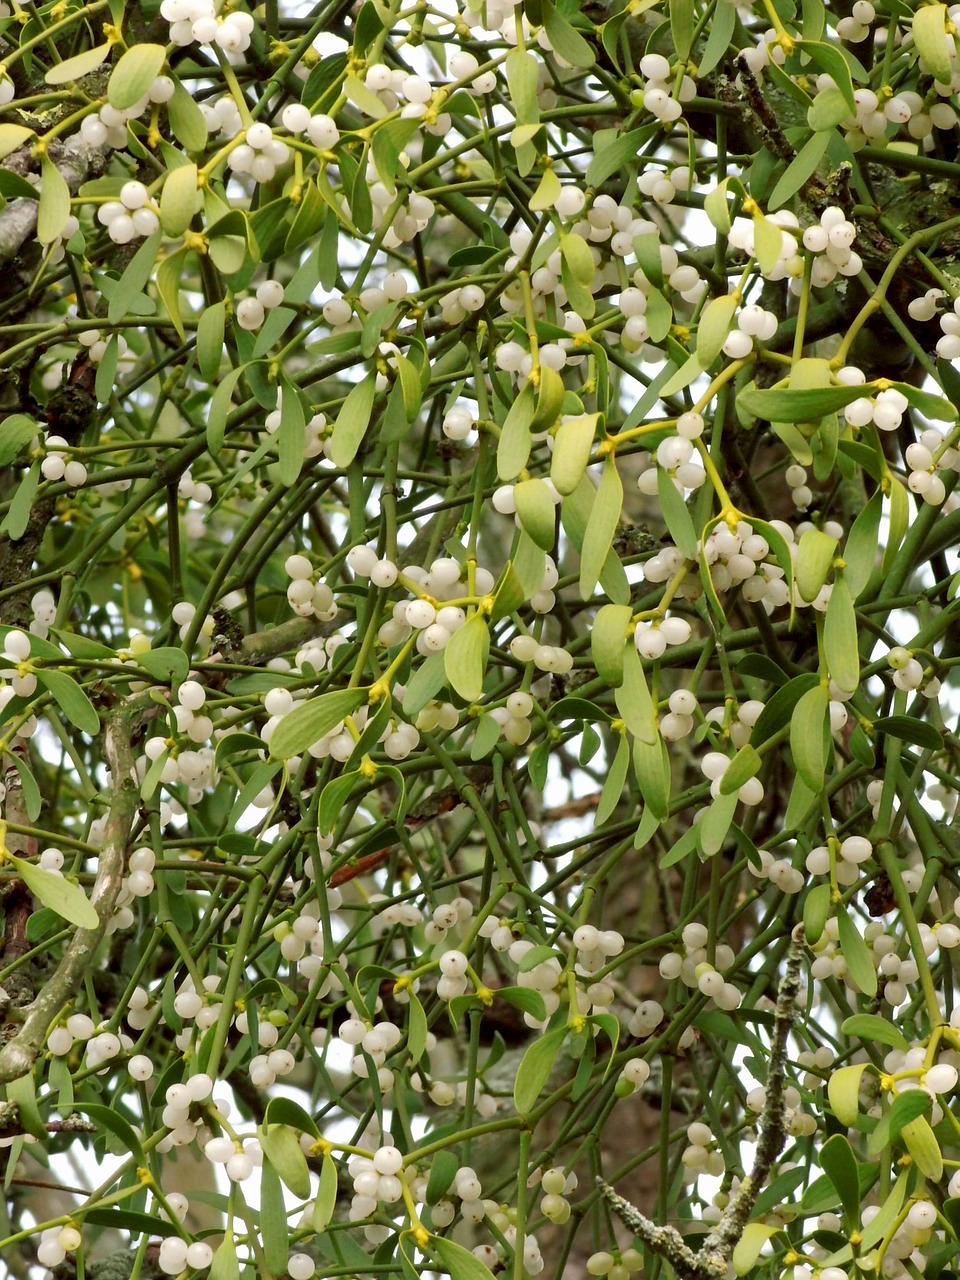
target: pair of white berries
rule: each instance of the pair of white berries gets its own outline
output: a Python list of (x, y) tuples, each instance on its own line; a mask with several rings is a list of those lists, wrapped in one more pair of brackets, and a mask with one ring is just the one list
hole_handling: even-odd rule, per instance
[(284, 298), (284, 287), (279, 281), (271, 279), (263, 282), (258, 286), (254, 297), (244, 298), (237, 303), (235, 313), (237, 323), (240, 328), (249, 331), (256, 331), (263, 323), (267, 311), (280, 305)]

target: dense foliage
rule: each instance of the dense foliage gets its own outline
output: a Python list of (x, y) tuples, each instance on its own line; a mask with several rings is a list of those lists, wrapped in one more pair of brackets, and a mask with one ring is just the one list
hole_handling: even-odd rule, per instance
[(957, 704), (960, 397), (960, 164), (957, 157), (958, 5), (802, 0), (630, 0), (622, 9), (572, 0), (302, 0), (95, 0), (0, 4), (0, 731), (2, 802), (0, 1001), (0, 1267), (13, 1277), (309, 1276), (646, 1276), (938, 1280), (960, 1255), (960, 1013), (954, 1007), (952, 951), (960, 945)]

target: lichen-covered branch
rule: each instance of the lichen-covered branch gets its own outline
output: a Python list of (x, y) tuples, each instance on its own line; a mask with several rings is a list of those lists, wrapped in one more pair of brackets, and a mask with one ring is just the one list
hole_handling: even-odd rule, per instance
[(670, 1263), (682, 1280), (713, 1280), (726, 1274), (729, 1260), (746, 1226), (758, 1196), (786, 1140), (784, 1091), (786, 1048), (800, 986), (801, 962), (803, 951), (803, 925), (798, 925), (794, 932), (783, 976), (779, 984), (765, 1102), (760, 1121), (760, 1134), (753, 1167), (731, 1199), (715, 1229), (709, 1233), (699, 1251), (690, 1250), (674, 1227), (653, 1223), (601, 1179), (596, 1179), (600, 1192), (624, 1223), (657, 1255)]
[(104, 734), (105, 752), (112, 778), (112, 794), (103, 844), (99, 854), (99, 864), (91, 899), (101, 921), (96, 929), (77, 929), (66, 947), (58, 967), (24, 1011), (24, 1021), (19, 1031), (0, 1051), (0, 1083), (6, 1083), (29, 1072), (43, 1048), (49, 1028), (78, 989), (104, 935), (107, 923), (114, 912), (124, 872), (127, 843), (139, 801), (139, 789), (135, 766), (136, 753), (131, 744), (132, 734), (148, 704), (142, 694), (123, 703), (111, 713)]
[[(34, 233), (37, 226), (38, 200), (27, 198), (17, 198), (10, 201), (0, 215), (0, 261), (7, 261), (15, 257), (23, 245)], [(87, 143), (82, 134), (75, 134), (66, 141), (54, 161), (72, 195), (76, 193), (92, 172), (99, 171), (103, 158), (102, 150)]]

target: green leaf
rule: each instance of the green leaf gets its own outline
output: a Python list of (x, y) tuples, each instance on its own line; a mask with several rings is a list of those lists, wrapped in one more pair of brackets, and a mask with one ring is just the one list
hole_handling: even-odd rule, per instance
[(739, 749), (722, 775), (719, 790), (721, 795), (728, 795), (736, 793), (743, 784), (755, 776), (762, 764), (762, 760), (754, 747), (749, 742)]
[(436, 1205), (450, 1188), (456, 1175), (460, 1168), (461, 1163), (454, 1151), (447, 1149), (442, 1149), (431, 1156), (431, 1166), (425, 1196), (427, 1205)]
[[(561, 525), (575, 550), (581, 552), (589, 518), (596, 499), (596, 488), (588, 475), (584, 475), (576, 490), (564, 497), (561, 507)], [(611, 547), (604, 561), (600, 576), (600, 583), (607, 597), (615, 603), (625, 604), (631, 599), (631, 589), (622, 563), (615, 549)]]
[(525, 987), (502, 987), (497, 990), (495, 998), (503, 1000), (540, 1021), (545, 1021), (546, 1013), (543, 998), (540, 992)]
[(527, 463), (531, 447), (531, 429), (536, 407), (536, 396), (533, 386), (528, 382), (522, 388), (508, 412), (502, 428), (497, 453), (497, 467), (499, 478), (504, 481), (514, 480)]
[(656, 744), (659, 740), (656, 712), (639, 656), (633, 644), (625, 644), (622, 648), (621, 664), (622, 678), (615, 692), (615, 699), (618, 711), (630, 733), (647, 744)]
[(318, 1192), (311, 1216), (311, 1224), (316, 1232), (324, 1231), (332, 1219), (336, 1203), (338, 1187), (338, 1173), (336, 1164), (329, 1154), (323, 1154)]
[(421, 1003), (414, 993), (409, 992), (408, 1017), (407, 1050), (411, 1064), (416, 1065), (421, 1059), (426, 1048), (428, 1029), (427, 1019)]
[(567, 1027), (559, 1027), (546, 1033), (531, 1043), (525, 1052), (517, 1070), (514, 1085), (514, 1102), (517, 1113), (523, 1117), (529, 1114), (546, 1083), (558, 1052), (567, 1034)]
[(25, 414), (13, 414), (6, 417), (0, 424), (0, 468), (9, 465), (39, 434), (39, 427), (33, 418)]
[(754, 255), (762, 273), (766, 274), (772, 271), (780, 259), (783, 243), (783, 233), (779, 226), (760, 214), (754, 218)]
[(921, 1116), (904, 1125), (901, 1131), (901, 1135), (918, 1170), (922, 1175), (935, 1183), (940, 1181), (943, 1175), (943, 1159), (939, 1144), (932, 1128), (927, 1120)]
[(705, 858), (712, 857), (721, 850), (729, 830), (738, 801), (736, 792), (732, 794), (721, 794), (713, 800), (696, 824), (700, 848)]
[(833, 412), (864, 396), (869, 396), (872, 390), (871, 386), (834, 386), (819, 388), (759, 388), (751, 384), (737, 395), (737, 407), (754, 416), (771, 422), (790, 423), (818, 420), (828, 413)]
[(795, 677), (776, 690), (767, 701), (751, 732), (751, 740), (756, 747), (765, 742), (791, 721), (794, 709), (803, 695), (819, 683), (819, 677), (813, 673), (804, 673)]
[(240, 1275), (235, 1243), (232, 1231), (228, 1231), (224, 1238), (216, 1250), (210, 1267), (209, 1280), (239, 1280)]
[(839, 945), (850, 976), (857, 987), (865, 996), (874, 997), (877, 992), (877, 976), (873, 964), (871, 952), (845, 907), (841, 903), (838, 907), (837, 917)]
[(595, 827), (601, 827), (613, 813), (623, 797), (631, 756), (631, 752), (626, 735), (621, 735), (617, 750), (609, 766), (595, 814)]
[(110, 54), (112, 46), (108, 43), (104, 43), (69, 58), (51, 67), (44, 75), (44, 81), (47, 85), (56, 86), (79, 80), (89, 74), (102, 64)]
[(854, 693), (858, 687), (860, 680), (857, 621), (852, 596), (846, 583), (844, 574), (840, 571), (833, 586), (824, 621), (823, 632), (823, 649), (825, 665), (835, 684), (845, 693)]
[(166, 60), (166, 51), (162, 45), (147, 43), (137, 43), (126, 49), (111, 73), (107, 89), (108, 100), (111, 106), (122, 111), (131, 107), (146, 95), (154, 81), (161, 72)]
[(838, 544), (836, 539), (815, 528), (809, 528), (802, 534), (797, 549), (794, 565), (797, 589), (801, 598), (808, 603), (814, 600), (824, 585), (837, 553)]
[(770, 1225), (758, 1222), (750, 1222), (745, 1227), (733, 1251), (732, 1262), (735, 1273), (739, 1276), (747, 1274), (754, 1268), (764, 1246), (770, 1238), (783, 1228), (779, 1225)]
[(694, 560), (698, 557), (699, 540), (694, 527), (692, 518), (685, 502), (669, 474), (658, 463), (657, 468), (657, 486), (662, 515), (668, 531), (673, 541), (687, 560)]
[(279, 721), (271, 738), (270, 755), (275, 759), (284, 759), (301, 754), (312, 744), (333, 730), (347, 715), (351, 714), (367, 701), (368, 693), (367, 689), (338, 689), (299, 704)]
[(490, 637), (488, 626), (482, 614), (475, 612), (467, 620), (451, 637), (443, 651), (445, 678), (458, 695), (468, 703), (476, 702), (482, 695), (484, 678), (489, 651)]
[(537, 90), (539, 73), (537, 60), (531, 53), (519, 47), (514, 47), (509, 52), (506, 59), (505, 70), (510, 97), (514, 108), (515, 117), (518, 124), (536, 123), (539, 119), (539, 111), (537, 99)]
[(894, 1048), (901, 1049), (906, 1052), (910, 1046), (908, 1041), (898, 1027), (888, 1020), (877, 1015), (863, 1014), (856, 1014), (845, 1019), (841, 1025), (842, 1033), (849, 1037), (856, 1037), (868, 1044), (884, 1044)]
[(217, 302), (203, 309), (198, 323), (196, 339), (197, 360), (201, 375), (209, 382), (215, 381), (220, 369), (225, 350), (224, 344), (225, 326), (225, 303)]
[(711, 299), (701, 314), (697, 331), (696, 344), (696, 355), (701, 369), (707, 371), (719, 355), (733, 324), (733, 320), (739, 305), (739, 299), (733, 294)]
[(79, 885), (45, 868), (36, 865), (7, 852), (5, 862), (11, 864), (32, 894), (45, 906), (79, 928), (93, 931), (99, 927), (100, 920), (96, 910)]
[(540, 478), (519, 481), (514, 487), (513, 494), (517, 514), (521, 525), (537, 546), (547, 552), (551, 550), (556, 539), (556, 510), (549, 486)]
[(797, 772), (805, 784), (814, 792), (819, 792), (822, 787), (827, 763), (828, 746), (830, 742), (828, 712), (829, 695), (827, 689), (819, 683), (804, 693), (797, 703), (790, 724), (790, 746)]
[(35, 130), (23, 126), (10, 123), (0, 123), (0, 160), (4, 159), (24, 144), (28, 138), (35, 136)]
[(812, 130), (819, 131), (808, 142), (823, 142), (819, 152), (821, 157), (830, 139), (830, 130), (849, 117), (851, 113), (844, 93), (837, 87), (829, 87), (817, 93), (807, 113), (807, 122)]
[(816, 886), (809, 891), (804, 901), (803, 912), (804, 933), (808, 945), (814, 946), (822, 935), (831, 911), (831, 886), (825, 883)]
[(190, 225), (198, 204), (197, 166), (192, 162), (169, 170), (163, 185), (160, 201), (160, 219), (164, 232), (169, 236), (174, 237), (182, 235)]
[[(816, 171), (830, 141), (830, 132), (818, 132), (809, 138), (791, 162), (776, 184), (767, 201), (768, 208), (772, 211), (779, 209), (796, 194)], [(828, 90), (824, 92), (838, 95), (844, 108), (844, 117), (847, 114), (844, 101), (838, 90)], [(813, 124), (811, 119), (811, 127), (817, 129), (825, 126)], [(823, 97), (822, 92), (816, 101)]]
[(656, 742), (648, 743), (639, 738), (634, 739), (632, 757), (637, 784), (646, 805), (655, 816), (662, 821), (668, 816), (671, 779), (670, 761), (665, 744), (658, 734)]
[(632, 130), (615, 136), (610, 143), (598, 144), (592, 152), (584, 180), (588, 186), (599, 188), (610, 177), (623, 171), (626, 165), (637, 160), (641, 149), (650, 138), (649, 128)]
[(893, 1142), (906, 1126), (918, 1117), (926, 1115), (932, 1110), (933, 1098), (923, 1089), (918, 1088), (899, 1094), (894, 1100), (887, 1117), (888, 1124), (887, 1129), (888, 1142)]
[(470, 750), (471, 761), (477, 761), (488, 756), (498, 742), (500, 734), (500, 725), (491, 715), (485, 714), (477, 721), (473, 740)]
[(859, 1222), (860, 1196), (860, 1182), (858, 1170), (858, 1163), (848, 1139), (842, 1134), (833, 1134), (820, 1148), (819, 1163), (839, 1194), (848, 1229), (853, 1229)]
[(0, 529), (4, 533), (13, 541), (18, 541), (23, 535), (28, 525), (31, 511), (41, 477), (40, 462), (35, 460), (18, 485)]
[(610, 454), (605, 459), (600, 481), (587, 523), (582, 546), (579, 585), (581, 598), (586, 600), (592, 596), (605, 561), (610, 551), (622, 510), (623, 490), (614, 455)]
[[(42, 810), (42, 797), (36, 781), (25, 759), (18, 752), (8, 750), (4, 753), (18, 773), (23, 800), (27, 816), (34, 823)], [(11, 785), (8, 781), (8, 791)]]
[(581, 317), (587, 320), (593, 317), (596, 307), (594, 296), (592, 292), (596, 267), (591, 249), (585, 240), (577, 233), (561, 235), (559, 241), (562, 280), (571, 305)]
[(360, 769), (344, 773), (328, 781), (323, 788), (320, 797), (317, 816), (317, 828), (320, 835), (325, 836), (331, 833), (336, 826), (339, 817), (356, 783), (364, 777)]
[(306, 445), (306, 417), (299, 390), (283, 372), (280, 377), (281, 395), (281, 415), (279, 431), (279, 476), (281, 483), (288, 487), (293, 486), (299, 478), (305, 460), (304, 453)]
[(727, 198), (728, 185), (731, 181), (729, 177), (724, 179), (709, 192), (704, 201), (704, 210), (713, 226), (720, 234), (726, 236), (730, 231), (732, 226)]
[(911, 716), (878, 717), (871, 725), (875, 734), (885, 734), (928, 750), (941, 750), (943, 746), (943, 739), (939, 730), (934, 726)]
[(271, 1272), (278, 1275), (284, 1273), (289, 1252), (289, 1236), (283, 1187), (278, 1174), (271, 1163), (265, 1159), (261, 1169), (261, 1188), (259, 1212), (264, 1258)]
[(181, 83), (177, 80), (173, 96), (166, 104), (167, 117), (174, 136), (189, 153), (196, 153), (203, 151), (207, 145), (208, 135), (207, 124), (198, 104)]
[(50, 244), (59, 237), (70, 214), (70, 192), (66, 180), (46, 153), (41, 158), (41, 177), (40, 194), (37, 217), (37, 240), (44, 246)]
[(662, 871), (680, 863), (700, 848), (700, 840), (699, 823), (688, 827), (660, 859), (659, 864)]
[(189, 660), (184, 650), (173, 647), (162, 647), (136, 655), (137, 666), (156, 679), (166, 683), (173, 681), (180, 682), (187, 678), (189, 671)]
[(591, 628), (591, 657), (600, 678), (611, 688), (618, 688), (623, 680), (625, 647), (627, 643), (627, 629), (632, 617), (632, 608), (628, 605), (606, 604), (598, 609)]
[(669, 11), (672, 39), (677, 55), (681, 62), (685, 62), (689, 57), (693, 41), (696, 15), (693, 0), (671, 0)]
[(231, 408), (233, 393), (247, 366), (243, 364), (228, 372), (217, 386), (210, 401), (206, 425), (206, 440), (209, 451), (215, 456), (220, 452), (224, 439), (227, 419)]
[(79, 685), (66, 673), (49, 668), (39, 668), (36, 672), (38, 681), (51, 693), (63, 713), (75, 727), (92, 736), (100, 731), (100, 721), (97, 713), (89, 698)]
[(946, 25), (948, 12), (946, 4), (931, 4), (919, 6), (913, 17), (912, 30), (915, 46), (926, 69), (939, 82), (946, 84), (951, 82), (953, 70), (947, 47)]
[(550, 477), (560, 495), (572, 493), (581, 481), (589, 461), (597, 425), (600, 415), (595, 413), (581, 415), (571, 418), (560, 424), (556, 431), (551, 459)]
[(407, 683), (402, 706), (405, 716), (412, 719), (443, 688), (446, 682), (444, 653), (442, 651), (431, 655), (416, 669)]
[(373, 135), (371, 147), (372, 158), (380, 180), (391, 196), (395, 195), (396, 191), (395, 179), (399, 164), (399, 157), (404, 148), (418, 128), (416, 121), (401, 118), (384, 122), (378, 127)]
[(736, 6), (719, 4), (715, 7), (708, 26), (708, 38), (701, 54), (697, 74), (697, 79), (703, 79), (721, 63), (725, 56), (732, 40), (737, 20)]
[(302, 1199), (310, 1195), (310, 1178), (305, 1156), (300, 1146), (298, 1134), (294, 1128), (286, 1125), (265, 1123), (259, 1128), (258, 1135), (265, 1159), (269, 1162), (283, 1182), (294, 1195)]
[(571, 66), (583, 69), (592, 67), (596, 61), (592, 47), (558, 11), (551, 0), (540, 0), (544, 26), (552, 48)]
[(6, 1083), (6, 1093), (7, 1101), (16, 1105), (19, 1119), (22, 1126), (26, 1131), (41, 1141), (45, 1141), (48, 1136), (39, 1110), (36, 1093), (36, 1085), (33, 1072), (29, 1072)]
[(857, 516), (848, 533), (842, 555), (845, 563), (844, 575), (852, 598), (856, 600), (864, 589), (873, 573), (876, 564), (879, 532), (883, 500), (882, 491), (878, 488)]
[(543, 364), (539, 370), (539, 383), (537, 389), (535, 413), (531, 425), (531, 432), (541, 432), (553, 429), (561, 411), (566, 392), (562, 377), (557, 371)]
[(441, 1265), (449, 1274), (452, 1280), (490, 1280), (490, 1270), (474, 1254), (452, 1240), (444, 1237), (430, 1236), (429, 1247)]
[[(267, 1104), (264, 1114), (267, 1123), (288, 1125), (302, 1133), (319, 1138), (320, 1132), (312, 1116), (302, 1107), (291, 1099), (274, 1095)], [(272, 979), (263, 979), (247, 992), (247, 999), (268, 996), (281, 995), (283, 990), (278, 982)]]
[(131, 304), (142, 292), (153, 272), (163, 235), (162, 230), (158, 229), (141, 244), (127, 266), (110, 298), (108, 306), (108, 319), (111, 324), (119, 323), (126, 315), (131, 308)]
[(857, 1063), (848, 1066), (840, 1067), (831, 1074), (827, 1087), (828, 1099), (833, 1111), (840, 1123), (848, 1127), (855, 1125), (859, 1112), (859, 1089), (862, 1075), (868, 1063)]
[(796, 47), (809, 55), (820, 68), (832, 78), (843, 95), (851, 115), (856, 115), (856, 105), (850, 67), (840, 49), (826, 43), (806, 40), (799, 40)]

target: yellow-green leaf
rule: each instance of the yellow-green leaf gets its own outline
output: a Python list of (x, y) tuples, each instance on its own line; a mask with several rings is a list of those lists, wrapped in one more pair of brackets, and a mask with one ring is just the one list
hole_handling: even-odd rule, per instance
[(497, 454), (497, 468), (500, 479), (506, 481), (513, 480), (526, 465), (531, 449), (531, 428), (536, 406), (534, 387), (528, 382), (522, 389), (508, 412), (501, 431)]
[(70, 214), (70, 192), (66, 181), (55, 164), (44, 154), (41, 164), (41, 182), (37, 221), (37, 237), (42, 245), (48, 245), (59, 237)]
[(164, 182), (160, 202), (160, 220), (164, 231), (171, 237), (179, 236), (188, 229), (198, 204), (197, 167), (195, 163), (187, 163), (169, 171)]
[(828, 1098), (831, 1107), (838, 1120), (847, 1127), (852, 1126), (856, 1121), (859, 1114), (859, 1090), (862, 1075), (868, 1064), (858, 1063), (839, 1068), (833, 1072), (829, 1079), (827, 1087)]
[(595, 413), (577, 416), (561, 423), (556, 432), (551, 460), (551, 479), (558, 492), (563, 495), (572, 493), (580, 482), (588, 464), (598, 421), (600, 415)]
[(77, 927), (90, 930), (98, 928), (100, 921), (96, 910), (79, 885), (48, 869), (34, 864), (8, 853), (5, 861), (12, 866), (31, 892), (40, 902)]
[(44, 75), (44, 80), (47, 85), (56, 86), (81, 79), (101, 65), (109, 55), (112, 46), (107, 42), (78, 54), (52, 66)]
[(790, 746), (796, 770), (799, 776), (812, 791), (819, 792), (822, 787), (827, 763), (827, 745), (829, 741), (828, 718), (829, 695), (826, 687), (819, 684), (802, 695), (797, 703), (790, 725)]
[(734, 1249), (732, 1260), (735, 1272), (738, 1276), (747, 1274), (755, 1265), (762, 1249), (769, 1239), (782, 1228), (778, 1225), (770, 1225), (758, 1222), (751, 1222), (746, 1225), (741, 1236)]
[(738, 298), (732, 294), (710, 300), (701, 315), (697, 332), (696, 354), (701, 368), (705, 370), (709, 368), (720, 353), (723, 345), (730, 331), (739, 303)]
[(622, 510), (623, 490), (614, 456), (610, 454), (605, 461), (600, 482), (587, 524), (582, 547), (579, 587), (581, 598), (588, 599), (593, 593), (612, 543)]
[(551, 551), (556, 537), (556, 511), (550, 489), (543, 479), (534, 478), (517, 483), (514, 487), (513, 494), (517, 515), (523, 528), (529, 535), (537, 546), (546, 551)]
[(927, 1119), (921, 1115), (902, 1127), (901, 1135), (920, 1173), (935, 1183), (940, 1181), (943, 1175), (943, 1160), (942, 1153), (935, 1135)]
[(560, 374), (555, 370), (547, 366), (539, 366), (539, 383), (537, 388), (536, 407), (530, 430), (537, 432), (547, 431), (553, 428), (559, 415), (565, 394), (565, 388)]
[(136, 43), (125, 51), (116, 65), (109, 80), (107, 92), (110, 105), (121, 111), (128, 109), (145, 96), (162, 69), (166, 58), (166, 52), (163, 46), (151, 43)]
[(833, 586), (824, 621), (823, 632), (823, 649), (825, 664), (830, 675), (837, 686), (846, 693), (852, 693), (858, 688), (860, 679), (857, 620), (852, 596), (843, 574), (839, 573)]
[(624, 659), (627, 643), (627, 628), (632, 618), (632, 609), (629, 605), (607, 604), (598, 609), (591, 628), (591, 656), (599, 676), (611, 688), (620, 687), (624, 676)]
[(370, 423), (375, 396), (375, 383), (373, 377), (365, 377), (354, 386), (346, 398), (336, 419), (330, 445), (329, 456), (337, 467), (345, 468), (353, 461), (359, 449)]
[(34, 136), (34, 130), (18, 125), (10, 123), (1, 123), (0, 128), (0, 160), (5, 158), (25, 143), (27, 139)]
[(809, 603), (814, 600), (824, 585), (837, 553), (838, 544), (836, 539), (812, 527), (803, 533), (798, 544), (794, 566), (795, 578), (800, 598)]
[(755, 257), (762, 273), (767, 274), (773, 270), (779, 260), (783, 243), (783, 234), (780, 228), (770, 220), (762, 216), (758, 216), (754, 222), (754, 245)]
[(477, 611), (452, 636), (444, 651), (444, 672), (451, 687), (468, 703), (477, 701), (481, 697), (490, 641), (489, 630), (484, 617)]
[(952, 78), (952, 66), (947, 47), (946, 23), (947, 19), (947, 6), (943, 4), (921, 5), (914, 14), (912, 28), (915, 46), (927, 71), (942, 83), (950, 83)]
[(590, 319), (594, 315), (596, 307), (592, 289), (596, 267), (591, 249), (585, 240), (579, 234), (570, 233), (561, 236), (559, 241), (562, 280), (570, 302), (579, 315), (585, 319)]

